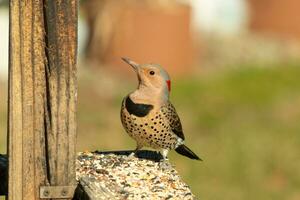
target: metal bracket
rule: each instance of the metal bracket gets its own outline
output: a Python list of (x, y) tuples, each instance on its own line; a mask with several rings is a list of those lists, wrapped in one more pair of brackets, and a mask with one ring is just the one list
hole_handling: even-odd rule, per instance
[(41, 199), (45, 198), (49, 199), (48, 198), (56, 199), (54, 198), (73, 198), (74, 194), (74, 192), (77, 186), (40, 186), (40, 197)]

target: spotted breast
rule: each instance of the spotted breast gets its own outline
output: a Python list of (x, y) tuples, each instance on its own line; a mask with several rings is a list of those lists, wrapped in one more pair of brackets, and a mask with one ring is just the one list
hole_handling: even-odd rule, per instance
[(177, 147), (184, 139), (184, 135), (183, 135), (180, 121), (173, 105), (169, 102), (165, 105), (158, 109), (154, 109), (154, 106), (145, 104), (136, 104), (128, 96), (122, 101), (121, 116), (121, 120), (124, 127), (127, 133), (134, 139), (135, 139), (140, 149), (144, 146), (147, 146), (156, 149), (173, 149)]

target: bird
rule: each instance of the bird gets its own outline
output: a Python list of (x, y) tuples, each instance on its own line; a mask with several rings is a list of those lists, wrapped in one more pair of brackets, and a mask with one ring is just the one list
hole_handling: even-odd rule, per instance
[(172, 104), (169, 99), (171, 88), (171, 83), (169, 74), (165, 71), (161, 65), (152, 63), (148, 64), (139, 64), (128, 58), (122, 56), (122, 60), (131, 66), (137, 75), (138, 81), (138, 85), (137, 89), (125, 96), (122, 102), (121, 109), (121, 121), (124, 128), (131, 138), (132, 137), (136, 142), (136, 149), (132, 152), (134, 154), (144, 147), (149, 147), (160, 152), (164, 160), (168, 160), (167, 155), (170, 150), (174, 150), (178, 153), (191, 159), (202, 160), (191, 150), (184, 144), (185, 138), (182, 128), (181, 122), (175, 108)]

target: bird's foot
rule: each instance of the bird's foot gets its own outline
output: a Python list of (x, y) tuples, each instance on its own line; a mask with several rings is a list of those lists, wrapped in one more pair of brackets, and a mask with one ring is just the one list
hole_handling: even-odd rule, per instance
[(133, 159), (134, 157), (135, 159), (136, 152), (135, 151), (131, 153), (130, 153), (128, 157), (129, 158)]

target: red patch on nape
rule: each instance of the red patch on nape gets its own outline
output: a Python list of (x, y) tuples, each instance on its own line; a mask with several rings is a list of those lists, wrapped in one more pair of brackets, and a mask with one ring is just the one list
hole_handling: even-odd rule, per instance
[(171, 89), (171, 81), (169, 80), (166, 81), (168, 88), (169, 93)]

